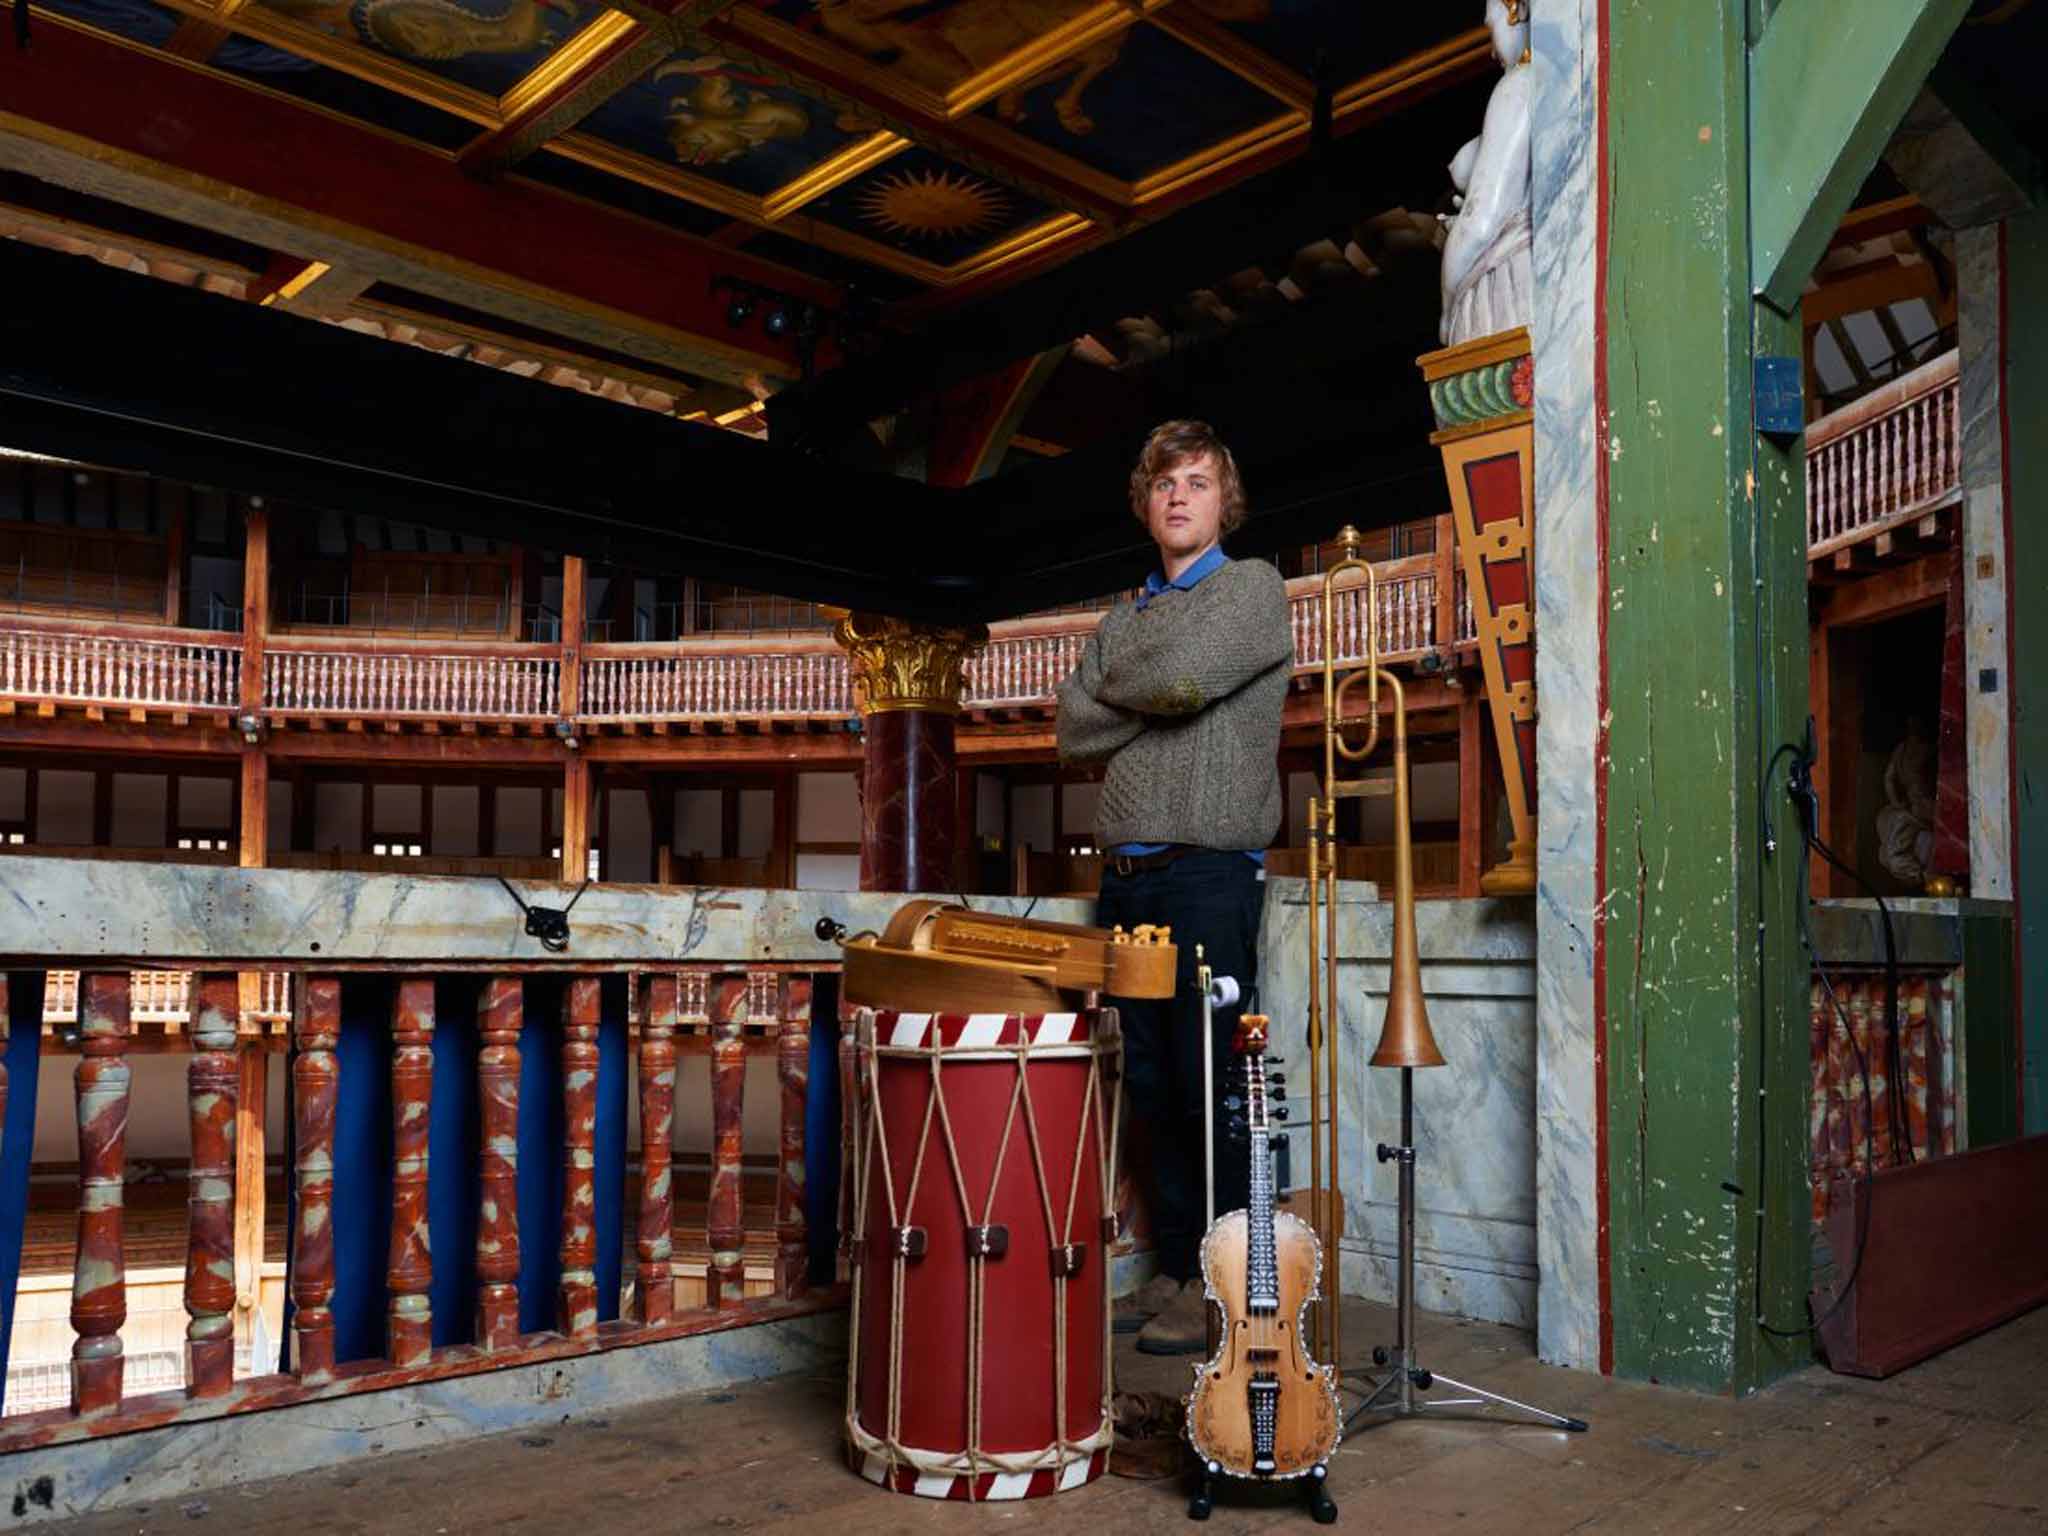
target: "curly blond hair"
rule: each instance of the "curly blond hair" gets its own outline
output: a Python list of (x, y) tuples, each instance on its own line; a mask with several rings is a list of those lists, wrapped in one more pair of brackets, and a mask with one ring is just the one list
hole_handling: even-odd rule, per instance
[(1248, 512), (1242, 481), (1231, 452), (1208, 423), (1190, 420), (1171, 420), (1158, 425), (1148, 437), (1130, 477), (1130, 498), (1133, 514), (1140, 523), (1149, 527), (1147, 516), (1152, 482), (1159, 474), (1190, 460), (1210, 456), (1216, 465), (1222, 500), (1220, 533), (1227, 536), (1241, 526)]

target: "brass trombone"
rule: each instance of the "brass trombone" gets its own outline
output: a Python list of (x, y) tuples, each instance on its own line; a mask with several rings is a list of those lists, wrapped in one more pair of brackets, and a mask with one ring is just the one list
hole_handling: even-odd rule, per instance
[[(1309, 918), (1310, 1203), (1312, 1220), (1331, 1272), (1317, 1321), (1314, 1356), (1340, 1364), (1341, 1237), (1342, 1233), (1337, 985), (1338, 801), (1347, 798), (1392, 794), (1395, 859), (1388, 1003), (1380, 1039), (1369, 1064), (1375, 1067), (1427, 1067), (1445, 1064), (1428, 1022), (1420, 980), (1411, 843), (1409, 769), (1404, 692), (1400, 679), (1379, 665), (1376, 577), (1371, 563), (1358, 558), (1359, 533), (1347, 524), (1338, 535), (1344, 556), (1324, 573), (1322, 594), (1323, 794), (1309, 799), (1307, 859)], [(1351, 569), (1364, 572), (1365, 667), (1336, 680), (1336, 580)], [(1339, 776), (1340, 764), (1358, 764), (1372, 755), (1379, 743), (1379, 688), (1383, 681), (1392, 696), (1392, 779)], [(1347, 693), (1362, 681), (1366, 684), (1368, 711), (1362, 720), (1343, 717)], [(1356, 746), (1343, 737), (1345, 727), (1365, 724), (1366, 739)], [(1328, 1123), (1327, 1165), (1323, 1153), (1325, 1117)]]

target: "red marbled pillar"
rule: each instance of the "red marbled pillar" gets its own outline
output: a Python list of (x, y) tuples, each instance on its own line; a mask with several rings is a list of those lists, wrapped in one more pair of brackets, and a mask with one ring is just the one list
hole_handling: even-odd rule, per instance
[(746, 976), (724, 972), (713, 978), (710, 988), (711, 1053), (710, 1076), (713, 1137), (713, 1160), (707, 1212), (707, 1233), (710, 1255), (707, 1277), (707, 1304), (713, 1307), (738, 1305), (744, 1294), (743, 1155), (743, 1123), (745, 1070)]
[(650, 1326), (668, 1321), (673, 1311), (673, 1140), (677, 1050), (674, 1037), (679, 1026), (678, 979), (673, 972), (649, 978), (639, 1046), (639, 1085), (641, 1128), (641, 1186), (637, 1236), (636, 1318)]
[(225, 1395), (233, 1381), (235, 1277), (236, 1122), (240, 1071), (235, 1053), (240, 1015), (239, 976), (228, 974), (201, 977), (191, 1033), (193, 1053), (187, 1072), (191, 1138), (188, 1183), (189, 1234), (184, 1303), (189, 1317), (186, 1352), (188, 1394), (196, 1399)]
[(407, 978), (399, 982), (392, 1021), (394, 1048), (391, 1071), (393, 1122), (393, 1202), (387, 1265), (388, 1306), (387, 1357), (395, 1367), (428, 1363), (432, 1349), (431, 1296), (432, 1271), (428, 1208), (429, 1143), (433, 1061), (431, 1043), (434, 1021), (434, 984), (431, 978)]
[(332, 1211), (334, 1176), (333, 1152), (339, 1068), (335, 1052), (339, 1037), (340, 980), (331, 976), (306, 979), (294, 1028), (298, 1054), (293, 1066), (297, 1148), (296, 1157), (297, 1209), (291, 1282), (295, 1368), (301, 1381), (315, 1385), (332, 1379), (335, 1361), (335, 1330), (331, 1308), (335, 1280)]
[(808, 1264), (805, 1212), (805, 1133), (808, 1079), (811, 978), (793, 975), (784, 977), (777, 1056), (778, 1077), (781, 1090), (781, 1115), (777, 1191), (777, 1293), (785, 1299), (797, 1297), (808, 1288)]
[(119, 1331), (126, 1319), (124, 1233), (125, 1136), (132, 1078), (124, 1055), (130, 1028), (130, 976), (126, 973), (88, 973), (83, 979), (81, 1006), (82, 1057), (76, 1073), (80, 1190), (71, 1323), (77, 1335), (73, 1345), (72, 1405), (78, 1415), (100, 1413), (118, 1406), (123, 1390), (123, 1349)]
[(595, 1267), (595, 1131), (600, 1003), (599, 977), (578, 977), (571, 979), (565, 995), (562, 1056), (565, 1121), (565, 1156), (558, 1328), (574, 1338), (595, 1338), (597, 1329), (597, 1297)]
[(867, 714), (863, 723), (861, 889), (871, 891), (933, 891), (954, 889), (953, 852), (955, 821), (955, 721), (951, 713), (900, 707)]
[(523, 981), (517, 976), (495, 976), (487, 983), (480, 1008), (479, 1096), (481, 1109), (480, 1202), (475, 1254), (479, 1281), (476, 1341), (487, 1352), (516, 1346), (519, 1338), (519, 1294), (520, 1247), (517, 1190), (517, 1127), (521, 1062), (518, 1044), (523, 1020)]
[(1967, 756), (1966, 677), (1967, 661), (1961, 548), (1950, 550), (1950, 574), (1939, 693), (1939, 724), (1937, 740), (1934, 834), (1927, 872), (1966, 884), (1969, 877), (1969, 812)]

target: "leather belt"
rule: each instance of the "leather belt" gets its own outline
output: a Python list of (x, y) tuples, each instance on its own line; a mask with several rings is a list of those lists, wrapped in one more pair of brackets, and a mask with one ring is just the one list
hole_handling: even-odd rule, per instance
[(1135, 855), (1113, 853), (1108, 856), (1108, 867), (1118, 875), (1126, 878), (1139, 872), (1160, 868), (1187, 854), (1203, 851), (1190, 845), (1170, 845), (1152, 853)]

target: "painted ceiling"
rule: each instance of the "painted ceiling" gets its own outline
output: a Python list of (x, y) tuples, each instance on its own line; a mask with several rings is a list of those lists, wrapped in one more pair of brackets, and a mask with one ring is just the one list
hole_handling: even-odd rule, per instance
[(624, 8), (561, 0), (35, 0), (38, 12), (142, 48), (177, 55), (227, 87), (274, 93), (381, 129), (495, 173), (528, 178), (888, 299), (987, 280), (1089, 247), (1297, 151), (1308, 130), (1321, 61), (1339, 132), (1486, 70), (1488, 57), (1475, 3), (1388, 7), (1346, 0), (635, 0)]

